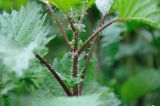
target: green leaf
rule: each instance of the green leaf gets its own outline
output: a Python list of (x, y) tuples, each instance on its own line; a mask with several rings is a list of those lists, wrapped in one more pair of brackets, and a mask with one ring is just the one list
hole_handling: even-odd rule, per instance
[[(114, 63), (117, 51), (118, 51), (118, 45), (121, 39), (121, 36), (120, 36), (122, 32), (124, 32), (126, 29), (124, 25), (122, 24), (113, 24), (103, 31), (101, 35), (102, 35), (101, 44), (101, 49), (100, 56), (102, 57), (100, 57), (102, 61), (101, 60), (101, 65), (103, 65), (105, 67), (109, 65), (112, 65)], [(106, 54), (105, 56), (104, 58), (104, 54)]]
[(70, 76), (72, 72), (72, 59), (70, 54), (68, 53), (64, 54), (64, 55), (62, 59), (56, 58), (53, 63), (53, 65), (56, 71), (58, 71), (61, 75), (61, 76), (65, 77), (66, 76)]
[(146, 94), (151, 92), (159, 88), (160, 88), (160, 72), (152, 70), (146, 70), (148, 71), (143, 71), (139, 73), (134, 76), (133, 76), (126, 81), (122, 88), (121, 93), (122, 98), (128, 100), (132, 99), (136, 99), (145, 95)]
[[(25, 7), (23, 7), (18, 11), (12, 11), (11, 14), (4, 12), (4, 13), (0, 15), (0, 58), (3, 64), (5, 65), (11, 70), (15, 71), (17, 74), (18, 75), (22, 75), (23, 73), (22, 69), (23, 70), (25, 70), (29, 67), (30, 61), (30, 60), (34, 59), (34, 53), (32, 52), (36, 51), (37, 52), (43, 49), (44, 49), (45, 45), (54, 37), (47, 37), (49, 31), (47, 30), (48, 26), (44, 25), (45, 19), (46, 19), (46, 15), (42, 16), (44, 15), (40, 14), (41, 10), (41, 6), (39, 5), (35, 2), (30, 2), (32, 3), (28, 3)], [(23, 63), (22, 61), (23, 59)]]
[(119, 18), (124, 21), (137, 21), (145, 23), (150, 25), (156, 27), (160, 28), (160, 9), (159, 9), (157, 1), (153, 0), (115, 0), (114, 8), (115, 8), (119, 15)]
[[(68, 12), (69, 10), (74, 8), (75, 10), (75, 8), (78, 9), (82, 9), (82, 8), (85, 10), (89, 8), (94, 2), (94, 0), (68, 0), (70, 1), (64, 0), (48, 0), (48, 1), (57, 7), (64, 12)], [(84, 8), (83, 7), (84, 5)]]
[(109, 11), (112, 6), (113, 2), (113, 0), (96, 0), (95, 2), (97, 7), (102, 14), (104, 15)]
[[(84, 69), (85, 63), (85, 53), (83, 53), (79, 56), (78, 65), (78, 76), (76, 78), (72, 78), (72, 67), (73, 61), (70, 53), (66, 53), (63, 57), (64, 58), (60, 59), (56, 58), (53, 63), (53, 65), (55, 69), (61, 76), (61, 77), (69, 87), (73, 88), (75, 85), (79, 84), (82, 80), (80, 77), (81, 73), (82, 75), (82, 70)], [(90, 65), (91, 65), (90, 63), (89, 67), (90, 69)]]
[(30, 106), (35, 106), (39, 105), (40, 106), (45, 106), (43, 105), (48, 106), (85, 106), (87, 103), (87, 106), (98, 106), (102, 103), (99, 101), (98, 102), (99, 95), (87, 95), (89, 96), (74, 97), (65, 97), (49, 98), (45, 98), (41, 100), (38, 102), (32, 103), (34, 104)]
[(121, 36), (120, 36), (122, 32), (124, 32), (126, 29), (124, 25), (122, 24), (114, 24), (108, 27), (108, 28), (103, 31), (101, 35), (102, 35), (102, 41), (101, 39), (102, 47), (107, 47), (112, 44), (115, 43), (119, 42), (121, 40)]
[(45, 97), (33, 100), (32, 105), (29, 106), (45, 106), (43, 105), (48, 106), (86, 106), (87, 103), (87, 106), (119, 106), (120, 102), (116, 97), (113, 92), (110, 91), (105, 89), (106, 90), (102, 89), (101, 89), (100, 93), (84, 95), (85, 96), (73, 97), (63, 97), (65, 96), (57, 97)]
[(11, 1), (13, 0), (0, 0), (0, 8), (7, 10), (11, 9), (12, 8), (17, 8), (15, 9), (19, 8), (24, 4), (26, 4), (28, 0), (17, 0)]
[(153, 54), (155, 53), (155, 49), (154, 48), (151, 44), (153, 40), (152, 33), (147, 30), (143, 29), (142, 29), (136, 34), (137, 36), (136, 40), (129, 43), (127, 42), (128, 43), (123, 43), (119, 44), (119, 49), (116, 55), (116, 59), (118, 60), (126, 57), (132, 56), (136, 55), (135, 56), (139, 55), (137, 56), (145, 55), (151, 53), (149, 54)]

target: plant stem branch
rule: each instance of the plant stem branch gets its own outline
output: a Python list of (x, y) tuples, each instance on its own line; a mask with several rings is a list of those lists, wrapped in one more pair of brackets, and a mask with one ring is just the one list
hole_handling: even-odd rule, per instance
[(76, 28), (75, 28), (73, 23), (70, 17), (68, 16), (70, 15), (66, 15), (69, 23), (71, 27), (73, 34), (76, 35), (77, 33)]
[[(94, 39), (92, 44), (88, 55), (86, 61), (84, 69), (83, 69), (81, 78), (84, 80), (86, 75), (87, 71), (90, 61), (91, 58), (94, 50), (95, 45), (97, 41), (98, 36), (97, 35)], [(83, 80), (80, 84), (80, 90), (79, 88), (80, 96), (82, 94), (83, 84)]]
[[(78, 73), (78, 53), (76, 52), (74, 52), (73, 57), (73, 64), (72, 68), (73, 66), (72, 74), (73, 78), (76, 78)], [(74, 87), (76, 88), (73, 89), (73, 94), (74, 96), (78, 96), (79, 95), (78, 90), (79, 92), (78, 88), (78, 85)]]
[[(78, 32), (74, 26), (74, 25), (71, 18), (70, 19), (69, 15), (66, 15), (68, 19), (69, 23), (71, 27), (74, 38), (74, 46), (72, 55), (73, 59), (73, 64), (72, 68), (73, 66), (72, 74), (73, 78), (76, 78), (78, 73), (78, 57), (79, 59), (78, 52), (78, 47), (79, 37)], [(74, 96), (78, 96), (79, 95), (78, 90), (79, 92), (78, 88), (78, 84), (73, 90), (73, 94)]]
[[(98, 31), (94, 33), (96, 33), (95, 37), (93, 37), (93, 41), (91, 45), (90, 50), (87, 57), (84, 69), (83, 69), (81, 78), (84, 80), (86, 75), (89, 64), (94, 50), (95, 46), (99, 36), (98, 36), (100, 31), (101, 31), (108, 26), (112, 24), (112, 23), (116, 21), (113, 20), (109, 21), (106, 25), (103, 26), (103, 24), (103, 22), (108, 15), (107, 13), (106, 15), (102, 16), (101, 20), (99, 21), (99, 25), (100, 29), (103, 28), (102, 30), (96, 30)], [(83, 80), (80, 84), (80, 90), (79, 88), (80, 96), (82, 94), (83, 86)], [(105, 26), (106, 26), (105, 28), (104, 26)]]
[(36, 54), (35, 53), (36, 58), (43, 64), (47, 67), (47, 68), (57, 80), (60, 84), (64, 90), (67, 95), (69, 96), (73, 96), (70, 90), (66, 85), (64, 82), (57, 73), (52, 67), (52, 66), (49, 65), (40, 55)]
[(54, 13), (54, 11), (50, 3), (46, 1), (45, 3), (50, 11), (51, 15), (52, 14), (54, 18), (53, 22), (54, 20), (58, 26), (60, 30), (63, 35), (67, 45), (68, 45), (69, 48), (72, 53), (73, 50), (71, 46), (70, 41), (66, 33), (65, 32), (65, 31), (62, 24), (60, 23), (57, 17)]
[(87, 39), (82, 46), (78, 51), (78, 54), (82, 54), (81, 53), (91, 40), (96, 37), (99, 33), (100, 32), (106, 28), (107, 27), (116, 22), (120, 22), (122, 20), (116, 19), (114, 19), (108, 22), (103, 25), (101, 26), (103, 27), (100, 27)]

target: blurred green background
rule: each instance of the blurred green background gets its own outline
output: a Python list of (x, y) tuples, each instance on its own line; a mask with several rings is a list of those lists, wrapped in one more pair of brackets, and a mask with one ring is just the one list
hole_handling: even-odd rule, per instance
[[(94, 57), (96, 58), (96, 76), (97, 80), (101, 85), (110, 87), (120, 99), (122, 102), (121, 106), (150, 106), (154, 105), (156, 106), (160, 106), (160, 30), (155, 29), (141, 23), (131, 22), (132, 23), (116, 24), (111, 26), (102, 33), (99, 39), (96, 49), (94, 53)], [(52, 23), (52, 33), (58, 35), (55, 39), (47, 45), (49, 52), (46, 57), (52, 63), (54, 58), (62, 58), (67, 51), (68, 50), (65, 44), (64, 40), (59, 31), (54, 23)], [(23, 80), (23, 81), (18, 89), (17, 88), (13, 89), (9, 96), (7, 94), (5, 99), (6, 103), (5, 106), (17, 106), (13, 104), (15, 99), (21, 94), (26, 93), (31, 91), (34, 92), (32, 84), (32, 80), (28, 79)], [(96, 28), (96, 24), (100, 18), (100, 14), (95, 6), (94, 6), (88, 11), (88, 15), (85, 17), (84, 22), (86, 26), (86, 32), (82, 34), (84, 36), (81, 36), (82, 40), (86, 39), (89, 34)], [(7, 11), (11, 11), (11, 9), (18, 9), (28, 1), (26, 0), (0, 0), (0, 12)], [(72, 36), (70, 32), (67, 33), (70, 37)], [(44, 5), (44, 10), (47, 11), (47, 9)], [(56, 11), (60, 18), (59, 11)], [(49, 84), (53, 81), (49, 81), (45, 84), (50, 83)], [(65, 21), (62, 17), (63, 23), (65, 23)], [(38, 80), (34, 78), (35, 82)], [(107, 37), (104, 35), (108, 35)]]

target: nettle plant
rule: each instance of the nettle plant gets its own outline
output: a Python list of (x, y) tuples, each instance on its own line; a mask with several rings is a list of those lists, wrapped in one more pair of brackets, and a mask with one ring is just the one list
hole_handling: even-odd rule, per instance
[[(25, 76), (29, 77), (33, 77), (38, 74), (39, 75), (44, 71), (48, 70), (52, 74), (64, 91), (69, 98), (61, 96), (64, 94), (59, 93), (59, 97), (52, 100), (48, 99), (47, 103), (51, 105), (57, 106), (61, 106), (65, 104), (65, 106), (83, 106), (87, 104), (87, 106), (118, 106), (120, 102), (111, 91), (104, 87), (94, 87), (97, 86), (94, 76), (95, 57), (92, 56), (95, 47), (98, 39), (104, 29), (115, 23), (135, 21), (141, 22), (147, 24), (156, 28), (160, 28), (160, 11), (157, 5), (156, 1), (154, 2), (150, 0), (68, 0), (41, 0), (41, 2), (36, 2), (30, 1), (27, 5), (23, 7), (18, 11), (13, 10), (10, 14), (5, 12), (0, 15), (0, 48), (1, 70), (1, 95), (5, 94), (17, 86), (11, 84), (16, 82), (11, 81), (11, 73), (15, 73), (15, 77), (20, 78)], [(48, 51), (45, 46), (56, 36), (50, 36), (51, 29), (47, 22), (49, 19), (47, 13), (45, 15), (43, 10), (42, 5), (46, 5), (52, 17), (63, 36), (69, 51), (64, 56), (62, 60), (55, 59), (54, 63), (51, 66), (44, 58)], [(81, 40), (82, 34), (86, 32), (83, 22), (84, 17), (87, 15), (87, 10), (94, 4), (96, 5), (101, 14), (101, 18), (97, 24), (97, 27), (89, 37), (84, 41)], [(62, 22), (54, 10), (60, 10), (60, 14), (64, 16), (68, 23), (68, 28), (64, 27)], [(73, 36), (72, 36), (71, 40), (66, 32), (66, 30), (71, 32)], [(112, 37), (112, 35), (106, 35), (110, 41), (110, 39), (117, 39)], [(44, 105), (42, 101), (38, 101), (39, 105)]]

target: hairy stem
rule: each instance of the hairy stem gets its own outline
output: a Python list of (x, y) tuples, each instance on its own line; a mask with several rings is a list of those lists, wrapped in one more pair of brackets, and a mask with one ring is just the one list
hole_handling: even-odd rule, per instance
[(69, 96), (73, 96), (73, 95), (70, 90), (66, 85), (64, 82), (57, 73), (52, 67), (52, 66), (49, 65), (40, 55), (36, 54), (35, 53), (36, 58), (43, 64), (44, 64), (47, 68), (57, 80), (64, 90), (67, 95)]
[[(76, 78), (78, 73), (78, 53), (76, 52), (74, 52), (73, 57), (73, 64), (72, 68), (73, 66), (72, 74), (73, 78)], [(76, 88), (73, 89), (73, 95), (78, 96), (79, 95), (78, 90), (78, 85), (74, 87)]]
[[(76, 78), (78, 73), (78, 57), (79, 59), (78, 52), (78, 48), (79, 36), (77, 31), (76, 28), (75, 28), (71, 18), (70, 19), (69, 15), (67, 15), (68, 20), (71, 27), (74, 38), (74, 46), (72, 54), (73, 60), (73, 64), (72, 68), (73, 66), (72, 74), (73, 78)], [(78, 96), (79, 95), (78, 90), (79, 92), (78, 88), (78, 85), (74, 87), (76, 88), (73, 89), (73, 94), (74, 96)]]
[[(94, 50), (96, 44), (99, 37), (98, 35), (100, 34), (98, 33), (104, 29), (100, 30), (96, 30), (98, 31), (95, 33), (97, 33), (94, 38), (90, 48), (90, 50), (87, 57), (86, 61), (85, 66), (82, 72), (82, 79), (84, 80), (86, 75), (89, 64)], [(101, 28), (105, 26), (107, 26), (105, 28), (110, 25), (112, 25), (110, 24), (115, 21), (110, 20), (112, 21), (108, 22), (109, 23), (103, 26), (103, 22), (108, 14), (107, 14), (103, 16), (102, 16), (101, 20), (99, 22), (99, 27)], [(83, 80), (80, 84), (80, 90), (79, 88), (80, 96), (82, 94), (83, 86)]]
[[(74, 38), (74, 46), (73, 59), (73, 78), (76, 78), (78, 73), (78, 57), (79, 59), (78, 54), (78, 41), (79, 43), (78, 35), (75, 35)], [(73, 95), (74, 95), (78, 96), (79, 92), (78, 94), (78, 84), (73, 90)]]
[[(73, 57), (72, 55), (73, 59), (73, 69), (72, 74), (73, 78), (76, 78), (78, 73), (78, 37), (76, 34), (74, 37), (74, 46)], [(78, 96), (78, 86), (76, 86), (73, 90), (73, 95)]]
[(77, 77), (77, 76), (78, 72), (77, 74), (78, 66), (78, 51), (77, 53), (78, 49), (78, 36), (74, 36), (74, 48), (72, 58), (73, 56), (73, 73), (72, 74), (74, 78)]
[[(100, 48), (101, 44), (100, 41), (100, 37), (101, 36), (97, 35), (97, 40), (95, 46), (95, 52), (94, 50), (96, 64), (96, 69), (98, 73), (99, 73), (101, 69), (100, 60)], [(102, 27), (103, 24), (106, 18), (106, 17), (110, 15), (110, 13), (108, 13), (106, 14), (101, 16), (101, 18), (99, 22), (99, 27)]]
[[(94, 39), (92, 44), (88, 55), (86, 61), (85, 66), (82, 72), (82, 78), (84, 81), (87, 71), (90, 61), (91, 58), (94, 50), (95, 45), (97, 41), (98, 36), (97, 35)], [(80, 95), (82, 94), (83, 82), (83, 80), (80, 84), (80, 91), (79, 89)]]
[(87, 39), (82, 46), (78, 51), (78, 54), (82, 54), (81, 53), (91, 40), (96, 37), (99, 33), (100, 32), (106, 28), (107, 27), (116, 22), (120, 22), (122, 20), (116, 19), (114, 19), (108, 22), (103, 25), (101, 26), (103, 27), (100, 27)]

